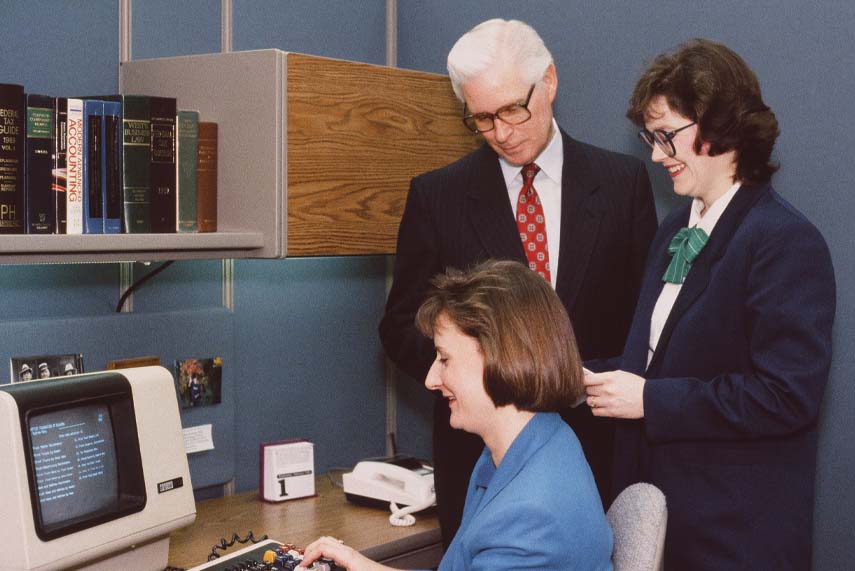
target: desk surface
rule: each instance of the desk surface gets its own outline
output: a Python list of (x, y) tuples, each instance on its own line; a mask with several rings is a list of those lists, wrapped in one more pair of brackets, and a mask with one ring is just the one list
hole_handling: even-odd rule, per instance
[[(258, 539), (266, 533), (271, 539), (304, 547), (322, 535), (330, 535), (338, 538), (375, 560), (384, 560), (439, 544), (441, 540), (436, 515), (416, 514), (416, 525), (409, 527), (394, 527), (388, 523), (388, 511), (358, 506), (347, 502), (342, 490), (331, 485), (326, 475), (316, 479), (316, 496), (277, 503), (260, 501), (257, 491), (198, 502), (195, 524), (170, 534), (169, 565), (188, 568), (205, 562), (213, 546), (223, 538), (229, 539), (234, 532), (244, 537), (250, 529)], [(236, 543), (227, 553), (245, 546)]]

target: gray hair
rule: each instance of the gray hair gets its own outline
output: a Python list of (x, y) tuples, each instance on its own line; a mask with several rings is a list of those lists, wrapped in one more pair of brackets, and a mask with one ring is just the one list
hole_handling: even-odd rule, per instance
[(460, 101), (464, 102), (463, 87), (466, 81), (478, 76), (503, 61), (510, 61), (517, 65), (527, 83), (535, 83), (541, 80), (553, 59), (551, 54), (538, 34), (531, 26), (518, 20), (505, 20), (496, 18), (486, 21), (476, 26), (460, 37), (450, 51), (447, 60), (447, 66), (454, 92)]

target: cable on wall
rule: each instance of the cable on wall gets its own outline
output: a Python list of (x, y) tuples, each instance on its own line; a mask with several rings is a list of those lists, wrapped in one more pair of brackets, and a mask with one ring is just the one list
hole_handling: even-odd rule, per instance
[(170, 260), (165, 262), (133, 283), (121, 296), (115, 311), (118, 313), (122, 311), (122, 307), (129, 296), (147, 281), (160, 273), (174, 263), (174, 260)]

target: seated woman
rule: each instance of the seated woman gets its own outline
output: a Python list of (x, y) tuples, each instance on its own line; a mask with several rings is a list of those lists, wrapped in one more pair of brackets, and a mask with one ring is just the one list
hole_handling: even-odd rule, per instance
[[(415, 317), (420, 330), (433, 339), (438, 354), (426, 378), (426, 387), (440, 392), (449, 401), (451, 426), (479, 435), (486, 445), (470, 479), (462, 523), (440, 564), (440, 571), (456, 569), (512, 570), (535, 569), (611, 569), (612, 533), (606, 520), (594, 480), (576, 436), (555, 411), (572, 405), (582, 393), (582, 367), (570, 321), (557, 295), (545, 280), (518, 262), (487, 261), (465, 274), (454, 270), (434, 278), (434, 288)], [(390, 569), (370, 560), (333, 538), (323, 537), (305, 548), (304, 566), (323, 556), (352, 571)]]

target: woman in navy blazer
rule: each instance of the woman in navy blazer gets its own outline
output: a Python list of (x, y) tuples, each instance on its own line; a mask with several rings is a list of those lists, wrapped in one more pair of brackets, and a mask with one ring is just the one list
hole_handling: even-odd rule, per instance
[(828, 249), (817, 228), (773, 190), (769, 182), (777, 166), (768, 161), (779, 129), (774, 115), (762, 100), (759, 83), (744, 61), (724, 45), (697, 39), (657, 58), (637, 83), (627, 116), (643, 128), (639, 135), (652, 148), (652, 159), (669, 171), (676, 194), (694, 199), (665, 218), (651, 247), (639, 300), (622, 358), (607, 371), (609, 363), (587, 363), (601, 373), (585, 376), (588, 400), (596, 415), (619, 418), (615, 446), (615, 493), (635, 481), (652, 482), (664, 492), (669, 509), (665, 556), (665, 569), (810, 569), (818, 413), (830, 366), (835, 297), (834, 273)]
[[(420, 330), (433, 340), (438, 354), (424, 382), (429, 389), (440, 391), (449, 404), (451, 426), (479, 435), (486, 445), (470, 479), (462, 523), (440, 564), (439, 570), (610, 570), (613, 539), (589, 465), (576, 436), (555, 411), (572, 405), (584, 395), (580, 357), (567, 313), (549, 283), (518, 262), (486, 261), (465, 274), (452, 270), (434, 279), (434, 287), (415, 317)], [(351, 571), (390, 569), (369, 560), (336, 539), (324, 537), (306, 547), (304, 565), (326, 556)]]

